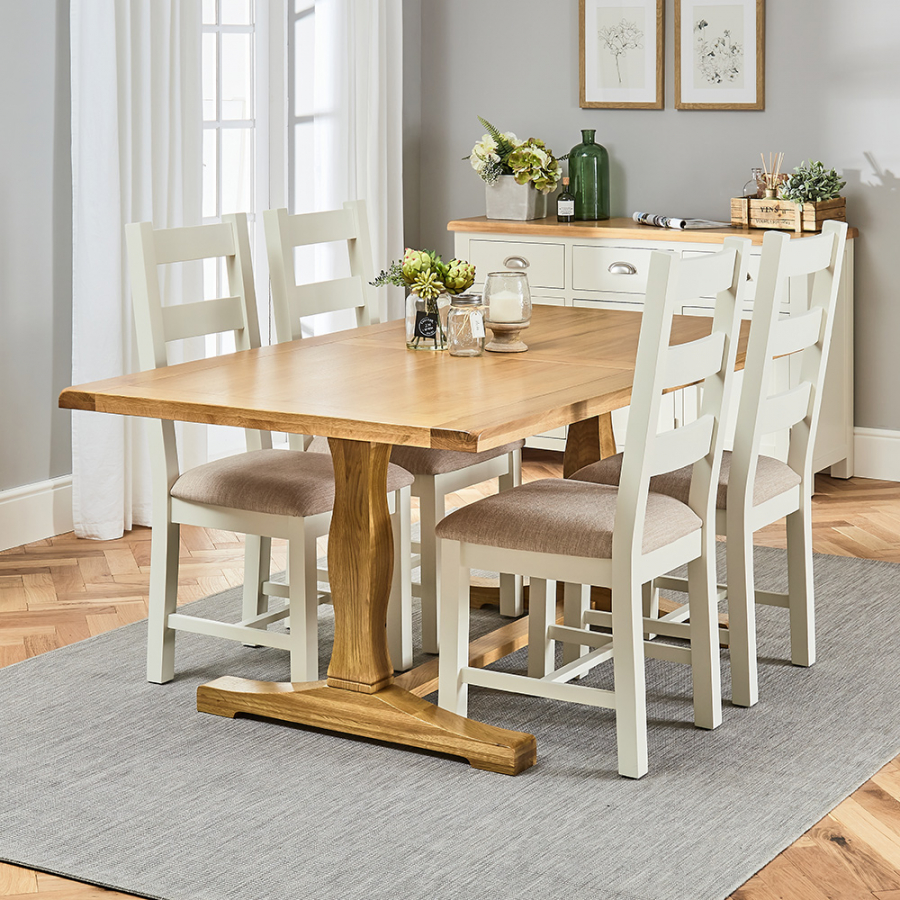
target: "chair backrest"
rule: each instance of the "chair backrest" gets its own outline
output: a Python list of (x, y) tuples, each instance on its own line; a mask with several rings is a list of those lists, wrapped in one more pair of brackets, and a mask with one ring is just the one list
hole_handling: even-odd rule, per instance
[[(822, 390), (841, 276), (847, 230), (846, 222), (827, 221), (820, 235), (793, 240), (786, 233), (770, 232), (764, 238), (757, 292), (755, 297), (731, 465), (728, 505), (730, 510), (733, 502), (751, 505), (761, 439), (764, 435), (789, 429), (790, 439), (787, 463), (806, 481), (810, 479), (816, 430), (821, 406)], [(794, 387), (771, 395), (773, 359), (800, 353), (799, 380)], [(808, 297), (808, 310), (783, 318), (778, 315), (787, 290)]]
[[(694, 465), (688, 505), (706, 522), (714, 522), (716, 489), (725, 435), (724, 419), (732, 390), (742, 302), (741, 297), (746, 278), (750, 242), (746, 239), (728, 238), (720, 252), (687, 259), (655, 251), (651, 260), (634, 376), (634, 383), (623, 459), (613, 541), (613, 558), (638, 559), (641, 555), (649, 483), (652, 476)], [(702, 381), (702, 400), (697, 420), (684, 426), (657, 434), (661, 398), (665, 391)], [(701, 339), (669, 346), (675, 312), (701, 297), (716, 295), (711, 334)]]
[[(167, 346), (172, 342), (226, 332), (233, 332), (237, 351), (260, 347), (247, 217), (242, 213), (224, 216), (221, 224), (155, 229), (150, 222), (126, 224), (125, 231), (139, 361), (142, 370), (159, 368), (168, 365)], [(222, 257), (226, 260), (229, 296), (165, 306), (162, 301), (158, 268), (162, 265)], [(162, 422), (164, 450), (169, 480), (176, 470), (174, 431), (171, 422)], [(245, 433), (248, 450), (271, 447), (271, 434), (247, 429)]]
[[(272, 292), (276, 335), (279, 342), (301, 338), (300, 324), (302, 317), (354, 308), (358, 327), (378, 322), (376, 298), (370, 282), (374, 280), (372, 253), (364, 201), (346, 202), (341, 210), (290, 215), (285, 208), (268, 210), (263, 213)], [(351, 273), (349, 277), (298, 285), (295, 270), (294, 251), (296, 247), (335, 242), (346, 241)]]

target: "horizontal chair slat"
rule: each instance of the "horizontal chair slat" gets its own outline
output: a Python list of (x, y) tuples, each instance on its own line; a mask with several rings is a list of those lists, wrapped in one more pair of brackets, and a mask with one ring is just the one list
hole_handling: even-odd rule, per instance
[(722, 366), (725, 337), (724, 333), (718, 332), (698, 340), (669, 347), (666, 352), (664, 387), (667, 390), (696, 383), (717, 372)]
[(311, 315), (365, 306), (365, 298), (362, 278), (355, 276), (337, 280), (296, 286), (290, 296), (292, 314), (298, 317)]
[(355, 216), (352, 210), (343, 209), (316, 213), (308, 218), (302, 215), (284, 218), (284, 236), (288, 246), (297, 246), (355, 239), (357, 235), (357, 225)]
[(169, 342), (204, 335), (233, 330), (241, 330), (245, 326), (241, 297), (232, 296), (167, 307), (162, 309), (165, 340)]
[(659, 435), (654, 442), (651, 470), (651, 475), (673, 471), (694, 463), (705, 456), (709, 452), (715, 420), (712, 415), (705, 415), (691, 423)]
[(815, 237), (792, 241), (784, 247), (785, 258), (783, 265), (783, 275), (790, 277), (809, 274), (827, 268), (830, 262), (834, 244), (833, 234), (826, 234)]
[(823, 311), (821, 307), (816, 307), (806, 312), (773, 322), (773, 332), (770, 339), (770, 345), (773, 358), (798, 352), (817, 343), (820, 337), (823, 321)]
[(808, 382), (803, 382), (795, 388), (769, 398), (764, 403), (760, 411), (760, 425), (762, 434), (770, 434), (789, 428), (806, 418), (809, 412), (812, 393), (812, 385)]
[(734, 280), (734, 269), (736, 258), (736, 250), (728, 249), (713, 254), (682, 260), (676, 291), (676, 295), (682, 303), (704, 297), (712, 296), (722, 291), (730, 289)]
[(154, 234), (156, 246), (156, 261), (159, 265), (215, 257), (235, 255), (234, 232), (231, 224), (212, 224), (208, 225), (157, 230)]

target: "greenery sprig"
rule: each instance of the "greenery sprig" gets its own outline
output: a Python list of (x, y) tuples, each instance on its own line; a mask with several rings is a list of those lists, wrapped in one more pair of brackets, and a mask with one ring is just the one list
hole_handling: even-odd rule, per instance
[(780, 194), (783, 199), (791, 200), (798, 203), (824, 201), (838, 197), (846, 183), (833, 168), (826, 171), (822, 162), (809, 160), (794, 169), (794, 172), (780, 185)]

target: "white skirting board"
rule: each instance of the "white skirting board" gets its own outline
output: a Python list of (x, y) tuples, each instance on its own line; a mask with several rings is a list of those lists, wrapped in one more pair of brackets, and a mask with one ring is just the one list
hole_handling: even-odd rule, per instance
[(854, 431), (854, 474), (867, 478), (900, 482), (900, 431), (856, 427)]
[(0, 551), (68, 532), (73, 530), (72, 495), (72, 475), (68, 475), (0, 492)]

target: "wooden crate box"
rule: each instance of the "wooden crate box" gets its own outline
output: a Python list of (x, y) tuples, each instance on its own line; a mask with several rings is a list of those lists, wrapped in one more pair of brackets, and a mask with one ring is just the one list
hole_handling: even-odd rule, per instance
[(745, 198), (731, 198), (731, 225), (742, 225), (756, 228), (819, 232), (824, 221), (831, 219), (846, 221), (845, 198), (838, 197), (830, 200), (799, 204), (789, 200)]

